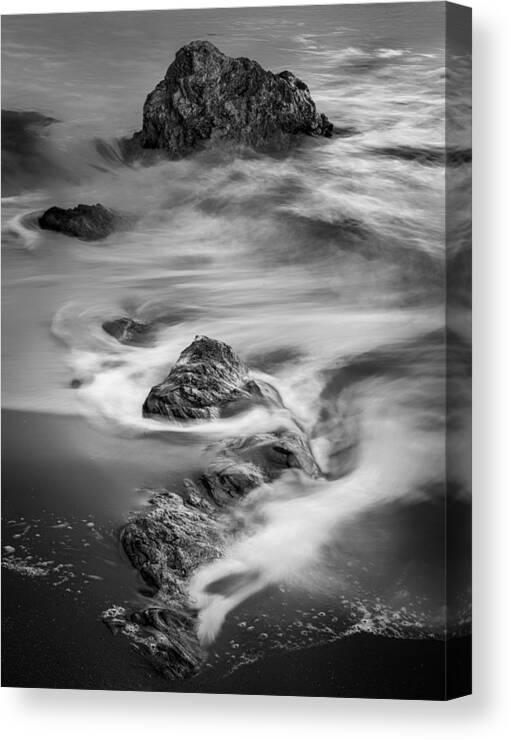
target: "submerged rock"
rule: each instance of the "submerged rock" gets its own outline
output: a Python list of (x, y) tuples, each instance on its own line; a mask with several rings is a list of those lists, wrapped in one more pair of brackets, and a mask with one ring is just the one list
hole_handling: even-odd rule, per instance
[(133, 343), (141, 343), (147, 340), (151, 330), (151, 326), (147, 324), (137, 321), (127, 317), (121, 317), (110, 321), (106, 321), (101, 325), (104, 331), (117, 339), (122, 343), (128, 344)]
[(333, 132), (337, 137), (344, 138), (349, 138), (360, 134), (361, 133), (356, 127), (352, 126), (346, 126), (342, 127), (338, 126), (334, 126)]
[(35, 111), (18, 111), (1, 109), (1, 149), (2, 153), (1, 186), (3, 196), (14, 196), (24, 191), (44, 187), (58, 179), (72, 180), (71, 173), (64, 170), (47, 134), (48, 127), (52, 124), (57, 123), (55, 119)]
[(87, 241), (95, 241), (105, 238), (115, 231), (127, 227), (131, 222), (130, 218), (105, 207), (99, 203), (94, 205), (80, 204), (74, 208), (65, 209), (54, 206), (47, 210), (39, 219), (39, 225), (42, 229), (55, 231)]
[(164, 606), (153, 606), (132, 612), (121, 606), (113, 606), (103, 612), (102, 617), (114, 634), (122, 633), (133, 644), (148, 657), (153, 667), (170, 679), (184, 679), (197, 672), (204, 660), (205, 653), (198, 640), (195, 628), (195, 618), (190, 611), (177, 602)]
[(288, 147), (299, 134), (330, 137), (334, 128), (324, 114), (319, 114), (306, 84), (288, 70), (277, 74), (264, 70), (257, 62), (244, 58), (229, 58), (208, 41), (194, 41), (180, 49), (167, 71), (165, 77), (148, 96), (144, 105), (142, 131), (134, 135), (132, 142), (146, 149), (162, 149), (172, 158), (179, 157), (195, 149), (204, 142), (211, 139), (227, 141), (259, 149)]
[(196, 336), (194, 340), (181, 354), (165, 380), (152, 388), (143, 405), (143, 413), (145, 417), (158, 416), (174, 420), (212, 419), (237, 413), (253, 405), (281, 405), (280, 395), (269, 384), (249, 379), (247, 366), (226, 343), (203, 336)]
[(274, 432), (259, 434), (253, 436), (228, 439), (219, 444), (210, 447), (209, 452), (213, 458), (199, 481), (216, 504), (223, 504), (231, 498), (239, 498), (260, 485), (275, 480), (286, 470), (291, 469), (301, 470), (304, 474), (312, 478), (317, 478), (320, 474), (320, 470), (314, 458), (304, 433), (300, 430), (283, 429)]
[(331, 480), (340, 478), (350, 473), (357, 465), (359, 454), (359, 419), (352, 400), (349, 395), (345, 396), (342, 392), (337, 396), (322, 399), (316, 423), (311, 432), (312, 439), (322, 440), (322, 459), (323, 471), (326, 477)]
[(373, 150), (377, 155), (390, 157), (396, 159), (416, 162), (422, 165), (459, 166), (471, 163), (472, 159), (472, 150), (469, 148), (449, 147), (445, 148), (439, 147), (418, 147), (406, 145), (399, 146), (390, 146), (377, 148)]

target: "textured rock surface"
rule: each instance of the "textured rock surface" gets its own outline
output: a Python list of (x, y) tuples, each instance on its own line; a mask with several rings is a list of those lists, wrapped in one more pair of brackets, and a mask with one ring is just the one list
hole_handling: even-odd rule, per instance
[(43, 229), (55, 231), (87, 241), (95, 241), (105, 238), (115, 231), (127, 227), (131, 222), (130, 218), (107, 208), (100, 204), (90, 205), (80, 204), (74, 208), (64, 209), (54, 206), (47, 210), (39, 219), (39, 226)]
[(132, 343), (142, 343), (147, 340), (151, 331), (151, 327), (147, 324), (137, 321), (127, 317), (122, 317), (109, 321), (105, 321), (102, 325), (103, 330), (123, 343), (129, 344)]
[[(193, 480), (183, 480), (182, 496), (163, 490), (154, 492), (148, 508), (133, 515), (121, 534), (121, 544), (132, 565), (137, 569), (155, 602), (148, 607), (131, 612), (124, 607), (112, 607), (102, 615), (111, 628), (125, 635), (151, 659), (151, 663), (171, 679), (185, 678), (198, 670), (206, 657), (197, 637), (196, 618), (188, 599), (187, 586), (190, 576), (200, 566), (222, 555), (227, 542), (237, 531), (236, 517), (226, 517), (229, 507), (258, 486), (275, 480), (286, 470), (295, 469), (314, 479), (321, 475), (304, 432), (290, 420), (290, 427), (245, 437), (228, 438), (206, 448), (203, 472)], [(159, 386), (156, 400), (165, 415), (180, 413), (176, 418), (213, 418), (229, 398), (244, 393), (260, 402), (282, 403), (272, 387), (262, 389), (247, 378), (248, 368), (227, 344), (200, 335), (185, 349), (166, 380)]]
[(201, 665), (205, 656), (197, 636), (194, 614), (187, 601), (186, 584), (188, 578), (198, 566), (221, 555), (222, 530), (208, 509), (204, 510), (198, 498), (194, 503), (186, 503), (176, 494), (162, 490), (155, 493), (150, 500), (151, 507), (133, 516), (121, 533), (121, 544), (132, 565), (136, 568), (153, 595), (157, 598), (158, 605), (130, 612), (125, 607), (113, 607), (104, 612), (103, 618), (114, 632), (121, 632), (149, 657), (153, 665), (171, 679), (183, 678), (194, 673)]
[(184, 579), (201, 563), (219, 556), (221, 552), (218, 548), (219, 536), (218, 528), (209, 514), (198, 507), (186, 504), (179, 495), (160, 490), (151, 500), (151, 508), (134, 516), (121, 533), (121, 542), (126, 553), (131, 562), (139, 571), (146, 583), (157, 591), (163, 589), (164, 593), (171, 594), (181, 590)]
[(265, 383), (248, 379), (248, 368), (226, 343), (203, 336), (197, 336), (194, 340), (182, 353), (164, 381), (153, 387), (143, 405), (143, 416), (159, 416), (174, 420), (212, 419), (236, 413), (253, 405), (281, 405), (280, 397), (275, 389)]
[(212, 458), (199, 482), (216, 504), (223, 504), (234, 498), (242, 497), (258, 486), (276, 479), (287, 469), (299, 469), (311, 478), (319, 477), (320, 472), (304, 434), (299, 430), (293, 431), (285, 429), (280, 431), (224, 440), (221, 444), (210, 447), (208, 451)]
[(317, 136), (331, 136), (333, 127), (324, 114), (318, 113), (306, 84), (287, 71), (277, 74), (264, 70), (257, 62), (244, 58), (230, 58), (208, 41), (194, 41), (178, 51), (164, 78), (147, 97), (144, 106), (142, 131), (134, 135), (134, 141), (144, 148), (165, 150), (171, 158), (179, 157), (191, 151), (210, 139), (223, 140), (260, 149), (270, 147), (287, 148), (298, 134)]
[(156, 492), (150, 500), (151, 507), (134, 515), (121, 532), (121, 544), (132, 565), (137, 569), (150, 593), (157, 600), (158, 605), (130, 612), (125, 607), (112, 607), (102, 615), (114, 632), (121, 632), (149, 657), (153, 665), (171, 679), (184, 678), (194, 673), (201, 667), (206, 655), (198, 639), (195, 615), (188, 601), (187, 580), (199, 566), (221, 556), (229, 533), (225, 531), (227, 520), (219, 519), (220, 508), (232, 504), (255, 488), (278, 477), (285, 470), (295, 468), (312, 477), (317, 477), (320, 473), (304, 436), (298, 432), (284, 431), (227, 440), (207, 450), (213, 459), (197, 482), (184, 480), (182, 497), (164, 490)]

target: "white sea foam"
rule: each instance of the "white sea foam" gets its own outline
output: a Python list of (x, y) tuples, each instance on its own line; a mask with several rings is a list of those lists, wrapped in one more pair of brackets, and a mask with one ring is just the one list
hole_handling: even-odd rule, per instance
[[(309, 589), (313, 587), (319, 574), (313, 570), (313, 582), (306, 583), (311, 566), (321, 561), (323, 548), (332, 540), (342, 541), (342, 527), (351, 523), (367, 510), (386, 503), (408, 498), (421, 498), (420, 485), (441, 480), (445, 463), (445, 442), (441, 429), (441, 413), (436, 424), (426, 423), (426, 408), (419, 409), (414, 400), (419, 390), (415, 383), (373, 381), (366, 384), (363, 391), (364, 401), (361, 423), (361, 452), (356, 470), (347, 477), (333, 482), (311, 481), (291, 472), (275, 483), (264, 486), (251, 494), (244, 507), (246, 534), (229, 548), (224, 557), (199, 569), (190, 583), (191, 602), (199, 609), (199, 635), (205, 643), (212, 641), (218, 633), (227, 614), (251, 595), (274, 583), (299, 583)], [(344, 583), (341, 577), (337, 586), (341, 597)], [(222, 588), (222, 582), (236, 585)]]

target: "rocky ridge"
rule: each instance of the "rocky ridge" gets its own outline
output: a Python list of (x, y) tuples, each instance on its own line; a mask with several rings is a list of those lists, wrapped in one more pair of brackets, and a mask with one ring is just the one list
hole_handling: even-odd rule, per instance
[[(195, 612), (188, 599), (187, 585), (190, 577), (199, 566), (221, 556), (232, 534), (225, 513), (252, 490), (276, 479), (286, 470), (293, 469), (313, 479), (322, 474), (312, 454), (306, 434), (292, 421), (288, 428), (279, 428), (266, 433), (225, 439), (206, 448), (202, 473), (194, 479), (183, 480), (180, 494), (162, 489), (152, 493), (148, 508), (133, 515), (120, 534), (120, 541), (125, 553), (142, 578), (145, 592), (155, 600), (146, 608), (134, 610), (119, 606), (107, 610), (102, 617), (114, 632), (121, 632), (149, 657), (153, 665), (171, 679), (183, 679), (199, 670), (205, 658), (205, 652), (197, 637)], [(246, 387), (248, 368), (227, 344), (207, 337), (196, 337), (193, 343), (184, 350), (165, 382), (172, 395), (170, 409), (178, 408), (182, 419), (209, 419), (232, 393)], [(268, 391), (265, 402), (281, 406), (281, 399), (273, 388), (273, 394)]]

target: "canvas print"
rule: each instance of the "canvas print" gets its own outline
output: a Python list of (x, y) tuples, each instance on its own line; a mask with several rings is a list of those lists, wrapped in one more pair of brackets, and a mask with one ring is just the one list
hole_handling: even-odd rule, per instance
[(2, 680), (4, 686), (443, 700), (470, 693), (471, 576), (470, 555), (471, 195), (471, 17), (469, 8), (442, 2), (346, 5), (20, 15), (2, 17)]

